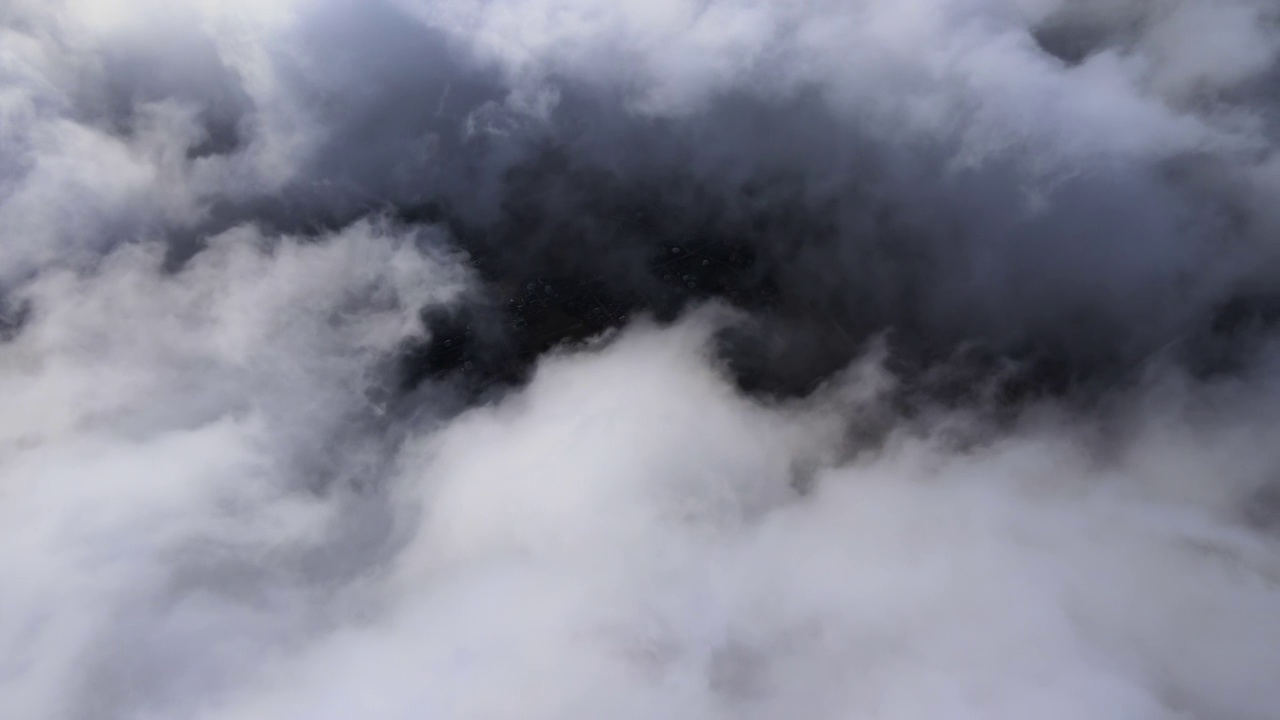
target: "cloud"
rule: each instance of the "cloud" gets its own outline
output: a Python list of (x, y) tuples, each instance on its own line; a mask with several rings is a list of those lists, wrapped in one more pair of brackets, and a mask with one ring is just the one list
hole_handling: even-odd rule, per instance
[[(295, 558), (344, 524), (337, 510), (379, 461), (376, 362), (421, 328), (416, 312), (423, 304), (447, 302), (463, 288), (464, 277), (405, 238), (381, 233), (366, 224), (315, 245), (265, 238), (248, 229), (221, 236), (177, 275), (162, 275), (163, 246), (128, 245), (108, 255), (92, 273), (50, 272), (25, 291), (32, 315), (18, 337), (2, 346), (6, 406), (0, 437), (6, 530), (0, 555), (11, 590), (5, 598), (6, 706), (29, 717), (124, 715), (163, 694), (215, 686), (271, 639), (301, 621), (270, 613), (272, 603), (285, 602), (299, 580), (277, 575), (271, 557)], [(177, 672), (152, 690), (131, 687), (207, 644), (226, 643), (205, 665)], [(111, 649), (121, 643), (137, 649), (123, 657)], [(322, 565), (328, 571), (344, 564), (335, 555)]]
[(853, 2), (507, 0), (116, 3), (17, 1), (0, 10), (0, 570), (0, 704), (20, 718), (594, 718), (971, 717), (1267, 718), (1280, 700), (1271, 678), (1280, 666), (1276, 366), (1274, 335), (1277, 14), (1263, 1), (860, 0)]

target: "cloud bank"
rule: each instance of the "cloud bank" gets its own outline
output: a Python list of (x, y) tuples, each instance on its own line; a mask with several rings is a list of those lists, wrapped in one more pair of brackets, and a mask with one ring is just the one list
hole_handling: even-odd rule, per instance
[(1264, 719), (1280, 704), (1280, 454), (1280, 357), (1276, 351), (1280, 14), (1262, 0), (599, 1), (595, 0), (279, 0), (275, 2), (17, 1), (0, 8), (0, 706), (15, 718), (754, 718), (1071, 717)]

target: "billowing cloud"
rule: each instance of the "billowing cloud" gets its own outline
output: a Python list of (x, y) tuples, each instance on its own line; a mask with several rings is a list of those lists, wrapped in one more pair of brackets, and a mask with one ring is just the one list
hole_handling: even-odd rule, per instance
[(1262, 0), (599, 1), (595, 0), (170, 2), (15, 1), (0, 10), (0, 671), (0, 707), (17, 718), (848, 718), (972, 717), (1269, 718), (1280, 701), (1280, 470), (1276, 314), (1278, 14)]

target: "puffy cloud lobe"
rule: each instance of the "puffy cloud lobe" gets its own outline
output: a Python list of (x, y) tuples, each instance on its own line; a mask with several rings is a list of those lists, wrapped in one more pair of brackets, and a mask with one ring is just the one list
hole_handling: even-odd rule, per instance
[[(163, 247), (128, 245), (106, 257), (91, 274), (49, 273), (27, 290), (33, 314), (20, 336), (2, 346), (6, 406), (2, 430), (5, 531), (1, 553), (7, 585), (4, 640), (10, 670), (5, 705), (32, 717), (133, 713), (154, 694), (199, 692), (253, 657), (262, 647), (258, 633), (275, 636), (306, 620), (289, 599), (306, 566), (278, 573), (275, 561), (298, 555), (329, 533), (346, 487), (358, 485), (379, 461), (376, 427), (370, 374), (376, 361), (421, 328), (416, 313), (425, 302), (448, 302), (463, 286), (457, 272), (421, 253), (408, 238), (382, 235), (363, 225), (318, 245), (265, 239), (248, 230), (219, 237), (178, 275), (160, 274)], [(134, 686), (168, 667), (175, 675), (152, 689)], [(175, 663), (207, 652), (209, 661), (179, 671)]]

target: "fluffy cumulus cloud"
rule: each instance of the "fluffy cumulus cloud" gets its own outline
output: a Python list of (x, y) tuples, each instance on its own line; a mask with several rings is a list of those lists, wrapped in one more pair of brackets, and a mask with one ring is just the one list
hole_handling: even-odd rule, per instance
[(0, 8), (0, 716), (36, 720), (411, 718), (1076, 718), (1264, 720), (1280, 701), (1280, 355), (1277, 351), (1280, 13), (1264, 0), (653, 0), (278, 0), (274, 2), (15, 0)]

